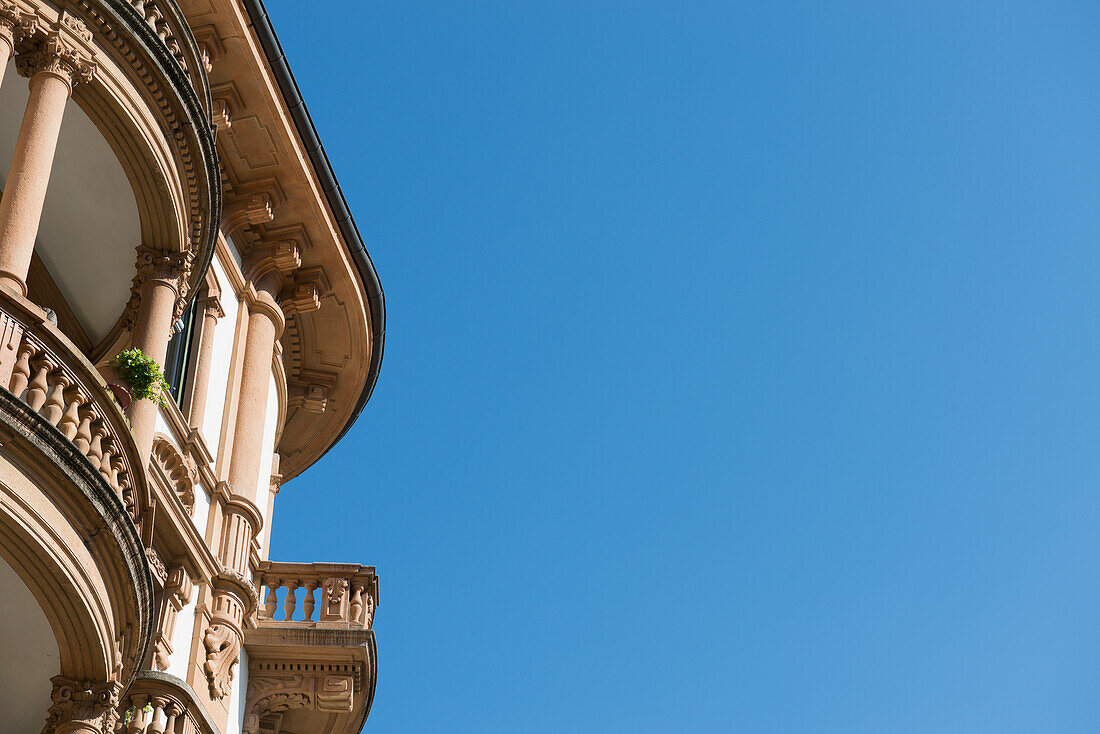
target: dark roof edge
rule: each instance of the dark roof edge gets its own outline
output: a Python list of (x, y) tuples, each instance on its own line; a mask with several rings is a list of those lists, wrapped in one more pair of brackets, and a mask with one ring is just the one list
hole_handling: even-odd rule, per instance
[(371, 396), (378, 378), (384, 349), (385, 325), (385, 308), (384, 295), (376, 270), (362, 239), (301, 94), (270, 21), (262, 0), (242, 0), (252, 26), (283, 95), (286, 104), (314, 168), (341, 234), (366, 290), (373, 342), (367, 379), (354, 411), (332, 445), (342, 439), (360, 414)]

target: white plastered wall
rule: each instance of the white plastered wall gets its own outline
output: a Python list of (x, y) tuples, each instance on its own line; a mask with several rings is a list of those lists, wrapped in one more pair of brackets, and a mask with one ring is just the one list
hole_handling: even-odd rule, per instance
[[(220, 302), (226, 316), (217, 321), (214, 336), (210, 368), (210, 379), (207, 400), (201, 431), (213, 459), (217, 462), (222, 430), (223, 414), (233, 358), (235, 335), (239, 309), (239, 304), (235, 295), (228, 287), (223, 286)], [(212, 264), (212, 268), (219, 283), (226, 284), (231, 283), (219, 258), (215, 257)]]
[(265, 518), (265, 526), (259, 534), (258, 540), (261, 547), (261, 557), (267, 557), (267, 545), (270, 537), (268, 523), (266, 519), (269, 515), (268, 506), (270, 499), (270, 481), (274, 456), (279, 410), (279, 399), (278, 388), (273, 374), (268, 389), (267, 404), (265, 409), (263, 446), (265, 451), (262, 455), (256, 490), (256, 503), (261, 517)]

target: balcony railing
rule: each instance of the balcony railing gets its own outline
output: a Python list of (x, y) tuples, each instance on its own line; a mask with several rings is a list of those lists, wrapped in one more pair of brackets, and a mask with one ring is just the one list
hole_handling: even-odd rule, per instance
[(146, 503), (145, 476), (137, 460), (137, 448), (121, 408), (97, 371), (72, 342), (48, 319), (43, 311), (24, 299), (0, 291), (0, 384), (61, 432), (103, 477), (119, 497), (135, 525), (141, 526)]
[(309, 564), (273, 562), (268, 561), (260, 564), (255, 576), (257, 586), (267, 588), (264, 600), (258, 615), (258, 626), (339, 627), (369, 629), (372, 624), (374, 612), (378, 602), (378, 582), (374, 567), (352, 564), (318, 563)]
[(168, 674), (152, 671), (142, 671), (120, 703), (118, 710), (118, 734), (217, 734), (218, 730), (209, 717), (193, 690), (183, 681)]

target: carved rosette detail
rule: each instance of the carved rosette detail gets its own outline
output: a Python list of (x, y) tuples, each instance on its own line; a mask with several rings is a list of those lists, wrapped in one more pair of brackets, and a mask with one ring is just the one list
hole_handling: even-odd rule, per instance
[(212, 698), (219, 699), (230, 694), (236, 667), (239, 661), (241, 642), (238, 632), (232, 627), (226, 624), (214, 623), (206, 630), (203, 641), (206, 652), (206, 659), (204, 666)]
[(79, 723), (105, 734), (113, 734), (116, 724), (119, 687), (115, 682), (99, 683), (88, 681), (78, 681), (55, 675), (51, 680), (53, 686), (51, 697), (53, 703), (49, 710), (43, 734), (53, 734), (62, 724)]

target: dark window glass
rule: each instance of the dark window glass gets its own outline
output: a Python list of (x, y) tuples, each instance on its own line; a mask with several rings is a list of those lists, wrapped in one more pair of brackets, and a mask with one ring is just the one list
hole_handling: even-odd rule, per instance
[(174, 334), (169, 343), (165, 365), (165, 376), (171, 388), (171, 394), (176, 403), (180, 402), (186, 380), (195, 327), (197, 303), (198, 299), (194, 299), (179, 320), (174, 324)]

